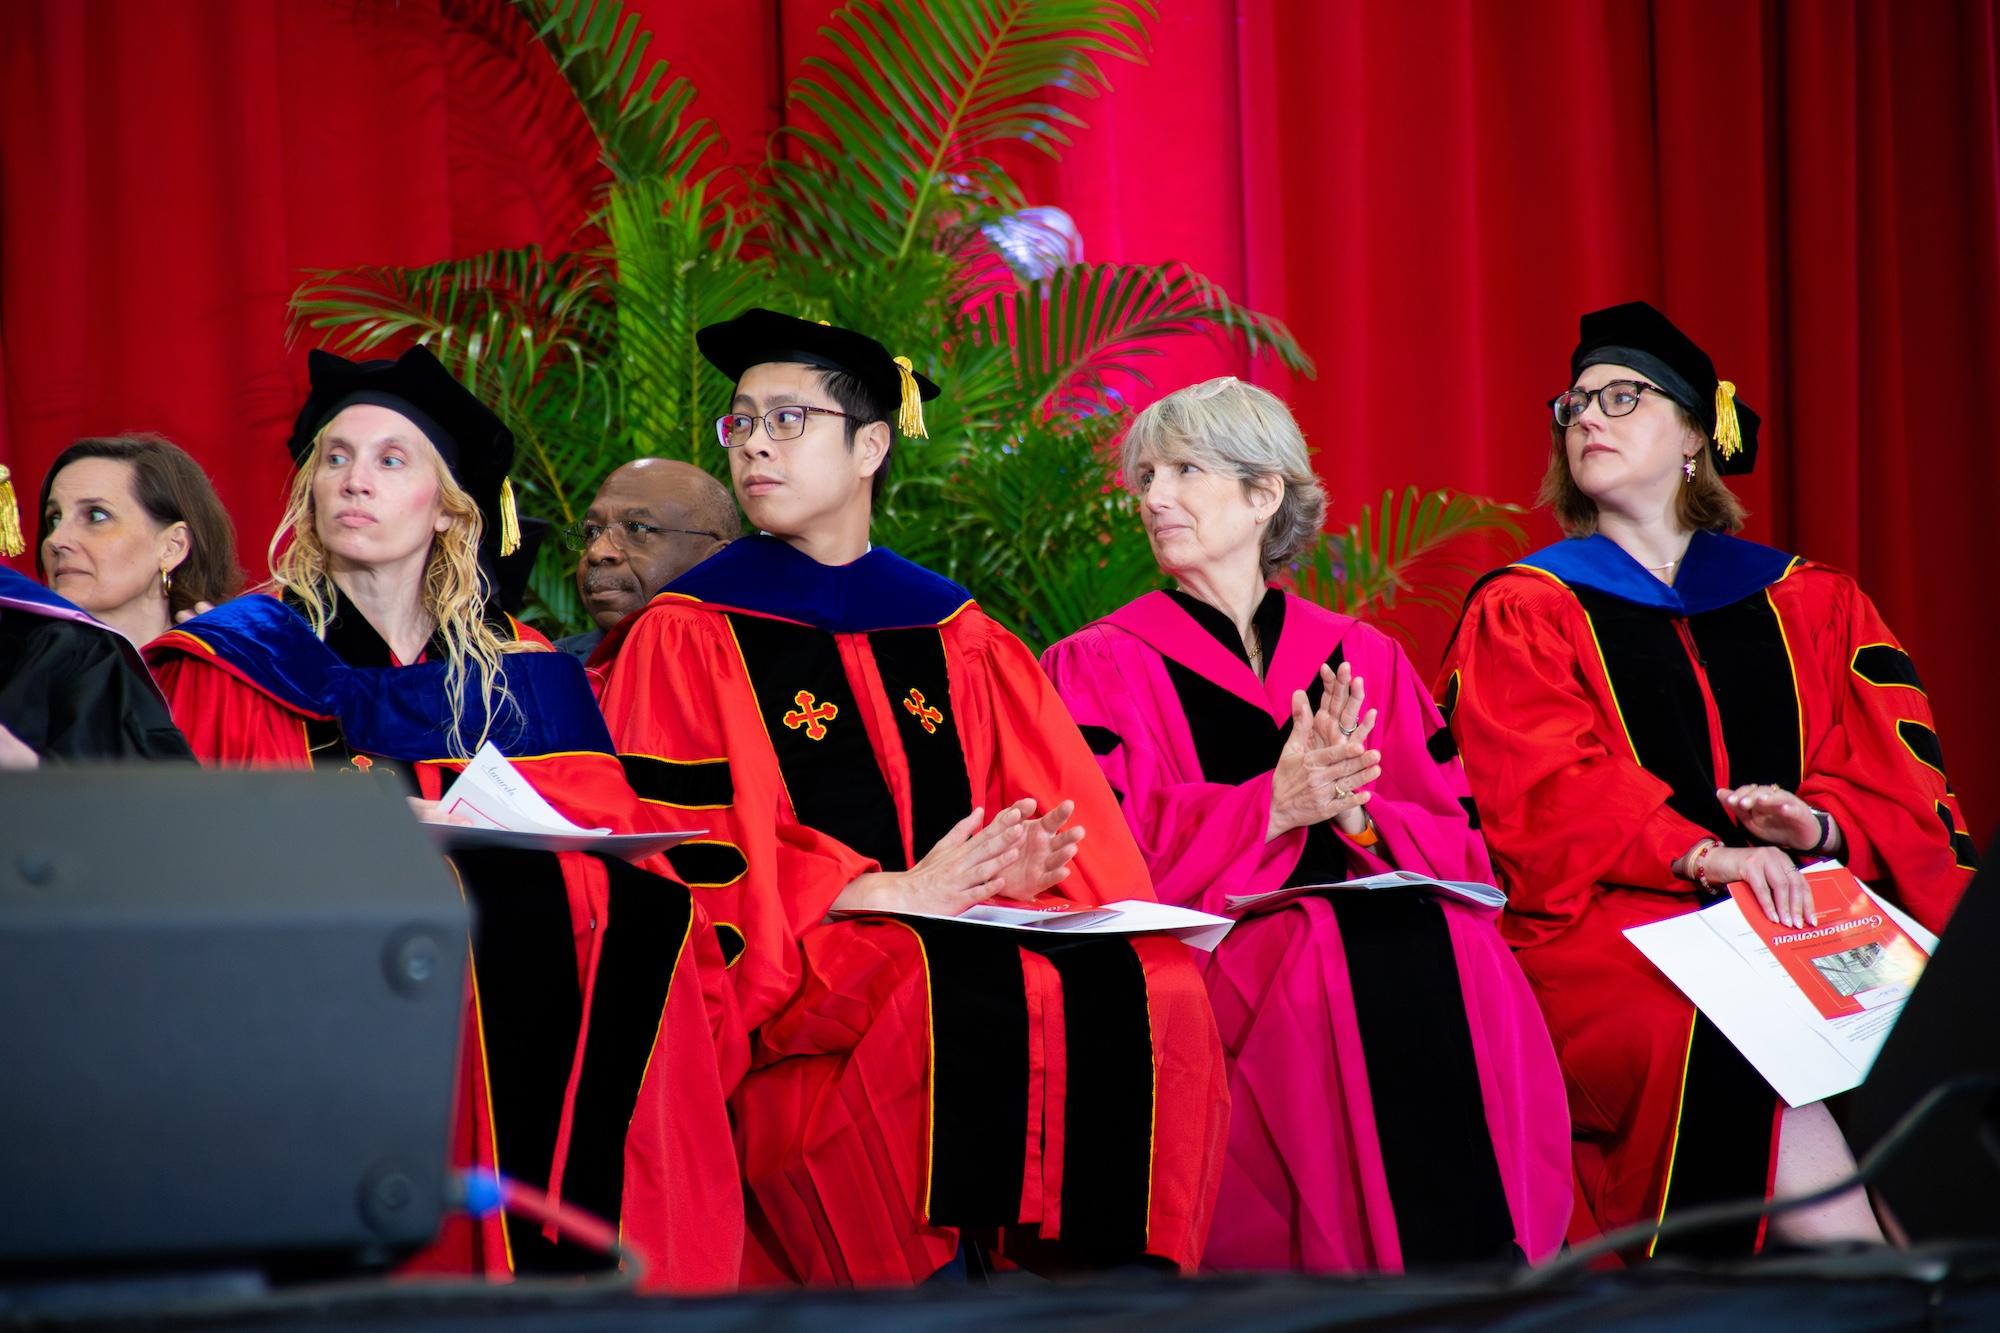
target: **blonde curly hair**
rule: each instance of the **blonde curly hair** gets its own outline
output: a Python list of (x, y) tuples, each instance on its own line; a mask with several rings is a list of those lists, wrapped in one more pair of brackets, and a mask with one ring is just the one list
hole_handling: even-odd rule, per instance
[[(492, 736), (496, 719), (515, 707), (499, 663), (502, 654), (537, 650), (540, 645), (498, 635), (486, 618), (487, 600), (492, 591), (478, 561), (484, 522), (476, 501), (456, 481), (433, 446), (429, 455), (439, 481), (439, 502), (451, 525), (434, 537), (424, 573), (423, 602), (446, 646), (446, 688), (451, 700), (451, 741), (454, 757), (467, 758)], [(327, 552), (317, 532), (313, 480), (321, 464), (330, 421), (315, 435), (311, 451), (295, 471), (284, 514), (268, 548), (274, 584), (300, 603), (315, 635), (324, 639), (327, 625), (338, 612), (338, 588), (329, 571)], [(468, 748), (462, 742), (465, 682), (476, 669), (483, 715), (478, 741)]]

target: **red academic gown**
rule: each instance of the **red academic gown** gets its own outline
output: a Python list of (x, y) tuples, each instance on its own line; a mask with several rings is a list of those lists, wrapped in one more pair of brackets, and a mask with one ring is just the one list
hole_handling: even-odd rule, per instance
[[(1927, 701), (1912, 662), (1850, 576), (1737, 538), (1696, 533), (1674, 586), (1663, 585), (1605, 537), (1568, 540), (1491, 575), (1475, 589), (1437, 680), (1437, 696), (1459, 746), (1500, 879), (1511, 895), (1502, 926), (1543, 1006), (1570, 1092), (1578, 1204), (1572, 1238), (1770, 1189), (1782, 1104), (1756, 1071), (1622, 935), (1623, 929), (1705, 906), (1696, 886), (1673, 876), (1670, 864), (1706, 836), (1743, 846), (1750, 841), (1714, 797), (1715, 788), (1771, 782), (1832, 813), (1846, 838), (1845, 864), (1933, 930), (1941, 930), (1969, 879), (1976, 855), (1948, 781)], [(1686, 1249), (1741, 1253), (1762, 1244), (1760, 1223), (1689, 1237)]]
[[(714, 930), (658, 857), (640, 866), (593, 855), (485, 849), (455, 853), (450, 862), (474, 910), (472, 961), (452, 1160), (494, 1168), (619, 1226), (623, 1242), (647, 1260), (646, 1288), (698, 1293), (733, 1288), (741, 1262), (742, 1213), (725, 1100), (748, 1055)], [(400, 665), (358, 614), (335, 619), (320, 652), (303, 618), (270, 597), (252, 594), (193, 620), (146, 649), (174, 715), (204, 764), (312, 768), (407, 780), (422, 797), (436, 799), (462, 764), (441, 733), (399, 726), (399, 715), (447, 713), (438, 664)], [(548, 801), (577, 823), (631, 832), (654, 827), (612, 754), (581, 669), (563, 654), (503, 656), (525, 726), (495, 728), (494, 740)], [(502, 1213), (473, 1224), (457, 1218), (412, 1269), (532, 1275), (591, 1268), (602, 1261), (525, 1218)], [(513, 633), (546, 647), (542, 635), (508, 620)], [(480, 716), (475, 686), (466, 713)]]
[(824, 567), (768, 536), (738, 541), (684, 576), (607, 639), (594, 664), (610, 666), (602, 703), (636, 788), (682, 824), (712, 829), (707, 843), (686, 845), (675, 863), (741, 953), (732, 970), (754, 1040), (752, 1068), (732, 1100), (751, 1216), (746, 1281), (893, 1285), (924, 1279), (953, 1257), (963, 1228), (1026, 1264), (1120, 1263), (1151, 1256), (1190, 1271), (1200, 1259), (1219, 1178), (1228, 1101), (1216, 1028), (1187, 948), (1167, 938), (1043, 939), (958, 923), (879, 916), (827, 922), (833, 898), (862, 872), (908, 867), (976, 804), (991, 813), (1026, 795), (1046, 809), (1069, 797), (1088, 833), (1060, 896), (1083, 903), (1151, 896), (1148, 874), (1090, 751), (1026, 648), (972, 604), (964, 590), (882, 549), (844, 567)]

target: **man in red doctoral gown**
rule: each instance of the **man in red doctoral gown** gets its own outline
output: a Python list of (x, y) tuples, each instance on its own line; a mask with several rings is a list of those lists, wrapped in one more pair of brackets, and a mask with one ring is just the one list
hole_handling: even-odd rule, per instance
[(700, 333), (703, 354), (737, 384), (732, 411), (717, 423), (739, 500), (760, 535), (742, 539), (688, 572), (609, 636), (592, 665), (609, 673), (601, 700), (634, 787), (668, 818), (710, 833), (677, 849), (673, 863), (722, 933), (753, 1042), (752, 1067), (732, 1101), (749, 1198), (747, 1280), (872, 1284), (919, 1282), (952, 1261), (964, 1233), (1001, 1259), (1051, 1269), (1151, 1261), (1190, 1270), (1201, 1256), (1219, 1173), (1227, 1100), (1215, 1027), (1186, 946), (1165, 938), (1049, 938), (941, 919), (994, 895), (1088, 903), (1152, 896), (1147, 872), (1091, 753), (1026, 647), (984, 614), (962, 588), (867, 541), (872, 505), (896, 432), (921, 433), (921, 401), (937, 389), (869, 337), (759, 309)]

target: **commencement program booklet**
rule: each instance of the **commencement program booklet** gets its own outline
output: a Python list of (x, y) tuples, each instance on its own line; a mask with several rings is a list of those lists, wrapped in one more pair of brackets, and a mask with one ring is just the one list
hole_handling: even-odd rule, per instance
[(585, 828), (566, 818), (543, 798), (526, 778), (490, 741), (481, 747), (442, 796), (439, 803), (445, 813), (467, 820), (468, 824), (422, 821), (446, 847), (506, 847), (525, 850), (594, 852), (636, 862), (706, 830), (663, 833), (614, 834), (609, 828)]
[(1804, 871), (1813, 895), (1815, 923), (1794, 928), (1771, 922), (1746, 883), (1731, 884), (1730, 897), (1700, 911), (1626, 930), (1625, 935), (1735, 1044), (1791, 1107), (1803, 1106), (1858, 1086), (1864, 1079), (1936, 945), (1936, 937), (1856, 879), (1843, 865), (1825, 861)]
[(1165, 934), (1203, 951), (1213, 951), (1234, 924), (1232, 919), (1151, 900), (1123, 900), (1090, 908), (1056, 899), (1039, 902), (988, 902), (979, 904), (958, 915), (873, 909), (851, 911), (835, 908), (833, 917), (883, 915), (953, 921), (1001, 929), (1080, 935)]
[(1226, 909), (1241, 916), (1271, 909), (1304, 896), (1364, 891), (1427, 891), (1456, 898), (1482, 908), (1497, 910), (1504, 907), (1507, 901), (1505, 893), (1495, 886), (1476, 882), (1438, 879), (1409, 871), (1396, 870), (1385, 873), (1341, 882), (1296, 886), (1249, 895), (1231, 895), (1224, 900)]

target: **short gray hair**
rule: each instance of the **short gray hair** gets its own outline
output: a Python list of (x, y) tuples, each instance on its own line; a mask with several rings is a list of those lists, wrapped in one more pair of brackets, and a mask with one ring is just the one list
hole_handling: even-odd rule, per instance
[(1271, 392), (1228, 375), (1186, 387), (1157, 401), (1138, 416), (1123, 439), (1119, 462), (1125, 483), (1132, 487), (1139, 455), (1149, 452), (1163, 460), (1190, 458), (1239, 477), (1248, 493), (1252, 481), (1275, 474), (1284, 482), (1283, 498), (1262, 536), (1262, 569), (1267, 578), (1289, 563), (1317, 536), (1325, 519), (1326, 493), (1313, 468), (1303, 435), (1285, 403)]

